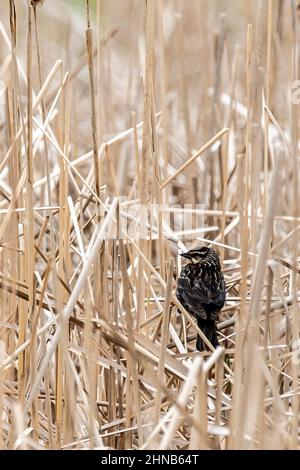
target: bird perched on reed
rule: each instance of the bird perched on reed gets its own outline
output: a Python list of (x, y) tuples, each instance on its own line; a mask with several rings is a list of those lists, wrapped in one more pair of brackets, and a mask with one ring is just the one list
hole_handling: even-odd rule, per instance
[[(219, 313), (224, 305), (226, 297), (226, 286), (218, 254), (213, 249), (206, 247), (202, 247), (180, 254), (189, 261), (182, 269), (178, 281), (176, 295), (178, 299), (186, 310), (195, 316), (199, 327), (213, 346), (218, 346), (218, 342), (216, 328), (216, 322)], [(208, 350), (207, 346), (201, 338), (197, 336), (196, 346), (197, 350), (202, 351)]]

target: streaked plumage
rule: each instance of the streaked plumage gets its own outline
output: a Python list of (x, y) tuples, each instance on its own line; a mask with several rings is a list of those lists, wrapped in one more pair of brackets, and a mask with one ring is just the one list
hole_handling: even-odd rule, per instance
[[(216, 329), (216, 322), (218, 314), (224, 305), (226, 297), (226, 286), (220, 263), (219, 257), (214, 250), (206, 247), (202, 247), (188, 252), (181, 255), (189, 260), (188, 264), (182, 268), (178, 281), (176, 296), (188, 312), (196, 316), (198, 325), (215, 348), (218, 344)], [(201, 351), (208, 349), (200, 337), (197, 337), (196, 348)]]

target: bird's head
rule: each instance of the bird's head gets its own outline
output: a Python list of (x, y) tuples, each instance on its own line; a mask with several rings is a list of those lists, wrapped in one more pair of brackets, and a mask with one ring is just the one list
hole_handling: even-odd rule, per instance
[(212, 249), (207, 247), (199, 247), (201, 248), (192, 249), (185, 253), (182, 253), (179, 255), (189, 260), (190, 263), (197, 264), (213, 264), (219, 268), (220, 266), (220, 262), (218, 254)]

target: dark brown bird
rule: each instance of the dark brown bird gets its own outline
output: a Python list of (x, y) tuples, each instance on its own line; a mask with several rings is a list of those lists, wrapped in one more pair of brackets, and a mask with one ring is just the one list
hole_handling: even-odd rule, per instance
[[(186, 310), (195, 316), (199, 327), (214, 347), (218, 346), (218, 342), (216, 328), (216, 322), (218, 314), (224, 305), (226, 297), (226, 286), (218, 254), (213, 249), (206, 247), (201, 247), (180, 255), (189, 260), (188, 264), (183, 267), (178, 280), (176, 295), (178, 299)], [(208, 350), (207, 346), (201, 338), (197, 336), (196, 348), (200, 351)]]

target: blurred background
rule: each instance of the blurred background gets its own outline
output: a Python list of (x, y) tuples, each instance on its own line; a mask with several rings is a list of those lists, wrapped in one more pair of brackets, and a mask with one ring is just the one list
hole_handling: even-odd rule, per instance
[[(228, 119), (234, 121), (235, 132), (231, 134), (230, 169), (234, 167), (235, 155), (243, 152), (245, 141), (240, 132), (245, 130), (245, 112), (229, 113), (228, 102), (230, 91), (241, 105), (246, 105), (246, 61), (247, 25), (256, 23), (256, 1), (249, 2), (217, 0), (165, 0), (157, 2), (155, 25), (154, 64), (154, 105), (157, 112), (164, 110), (165, 115), (164, 126), (170, 136), (162, 151), (169, 154), (169, 162), (182, 160), (183, 154), (190, 154), (209, 138), (216, 129), (229, 124)], [(98, 4), (93, 0), (90, 3), (95, 46), (101, 36), (110, 35), (95, 62), (99, 141), (103, 142), (113, 135), (130, 127), (132, 111), (136, 113), (137, 123), (143, 119), (144, 30), (145, 18), (143, 2), (136, 0), (101, 0)], [(86, 2), (82, 0), (46, 0), (41, 8), (37, 8), (42, 70), (42, 75), (46, 77), (58, 56), (63, 61), (63, 71), (72, 71), (86, 54), (85, 30), (86, 26)], [(279, 120), (286, 115), (286, 98), (293, 71), (293, 57), (290, 43), (293, 33), (289, 27), (293, 22), (293, 10), (289, 1), (273, 0), (274, 45), (272, 53), (272, 78), (271, 97)], [(88, 67), (81, 67), (72, 81), (72, 110), (71, 114), (72, 154), (74, 158), (91, 148), (90, 112), (88, 96), (89, 92)], [(22, 65), (26, 69), (26, 14), (23, 1), (17, 1), (16, 5), (17, 17), (17, 53)], [(207, 167), (216, 164), (201, 159), (191, 167), (196, 171), (203, 191), (196, 197), (186, 193), (184, 198), (205, 203), (208, 196), (210, 183), (202, 180), (201, 163), (205, 165), (207, 172), (203, 179), (210, 179), (213, 169)], [(122, 173), (123, 164), (128, 163), (128, 178), (132, 178), (133, 170), (130, 165), (130, 142), (122, 146), (123, 156), (118, 171)], [(2, 40), (3, 46), (0, 51), (2, 80), (6, 80), (9, 73), (7, 58), (8, 47)], [(9, 2), (1, 0), (1, 20), (9, 37)], [(263, 24), (262, 59), (266, 62), (267, 20)], [(38, 73), (33, 78), (34, 89), (38, 91)], [(128, 181), (117, 176), (121, 186), (127, 185)], [(213, 193), (210, 197), (213, 204), (218, 195)], [(227, 98), (219, 99), (223, 92), (227, 92)], [(167, 175), (166, 162), (162, 177)], [(33, 67), (37, 56), (33, 53)], [(257, 34), (254, 28), (253, 37)]]

